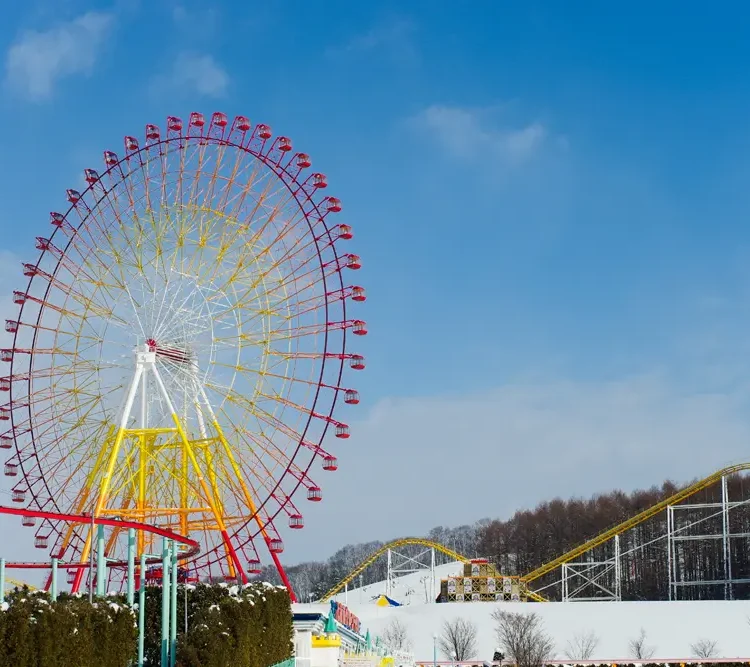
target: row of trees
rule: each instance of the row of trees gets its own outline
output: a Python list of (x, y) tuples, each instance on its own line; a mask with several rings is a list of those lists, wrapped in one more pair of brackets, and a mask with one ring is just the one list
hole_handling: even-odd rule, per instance
[[(469, 557), (489, 557), (505, 575), (522, 575), (675, 493), (679, 488), (668, 480), (660, 486), (628, 493), (615, 491), (586, 499), (554, 500), (542, 503), (532, 510), (520, 510), (507, 520), (485, 520), (455, 528), (436, 527), (424, 536)], [(668, 583), (666, 533), (666, 513), (662, 513), (621, 536), (622, 590), (624, 599), (667, 599)], [(300, 600), (317, 599), (342, 579), (363, 560), (383, 545), (380, 541), (345, 546), (324, 562), (308, 562), (289, 568), (288, 573)], [(729, 498), (735, 504), (729, 514), (730, 533), (739, 535), (731, 540), (731, 570), (735, 579), (750, 578), (750, 550), (743, 534), (750, 535), (750, 476), (736, 475), (728, 480)], [(678, 542), (676, 565), (678, 578), (686, 580), (715, 580), (723, 578), (725, 568), (721, 540)], [(676, 515), (678, 529), (693, 521), (701, 521), (697, 526), (682, 530), (681, 535), (720, 534), (722, 519), (717, 509), (682, 510)], [(684, 599), (723, 598), (723, 586), (708, 587), (681, 587), (679, 596)], [(384, 580), (386, 576), (385, 558), (380, 560), (363, 573), (361, 581), (352, 583), (357, 586)], [(716, 485), (693, 497), (689, 503), (718, 503), (721, 499), (721, 485)], [(558, 572), (539, 582), (553, 598), (561, 594), (560, 587), (552, 584)], [(593, 555), (597, 560), (612, 557), (613, 543), (608, 543)], [(735, 597), (750, 597), (750, 587), (744, 583), (735, 586)], [(268, 580), (277, 581), (277, 575), (271, 567), (261, 575)]]
[[(137, 645), (136, 613), (125, 603), (124, 596), (116, 595), (90, 604), (86, 597), (63, 594), (53, 603), (44, 591), (14, 590), (0, 608), (0, 665), (19, 667), (127, 667), (135, 663)], [(264, 583), (254, 583), (247, 586), (200, 585), (186, 589), (180, 585), (178, 593), (178, 640), (176, 661), (177, 667), (264, 667), (284, 661), (292, 655), (292, 617), (289, 595), (285, 589)], [(159, 665), (161, 649), (161, 587), (147, 587), (146, 592), (144, 657), (148, 665)]]
[(19, 667), (125, 667), (131, 666), (136, 650), (137, 633), (134, 613), (130, 608), (113, 600), (90, 604), (88, 599), (64, 596), (52, 604), (44, 595), (23, 588), (10, 593), (0, 610), (0, 665)]
[[(495, 633), (498, 645), (502, 648), (504, 654), (492, 656), (494, 661), (509, 660), (519, 667), (540, 667), (555, 658), (557, 649), (554, 642), (545, 629), (541, 617), (535, 613), (518, 613), (496, 610), (492, 615), (495, 625)], [(438, 646), (443, 656), (448, 660), (467, 661), (478, 659), (478, 626), (471, 621), (460, 617), (444, 622), (437, 640)], [(572, 661), (594, 660), (600, 639), (593, 631), (575, 634), (562, 648), (564, 657)], [(395, 617), (384, 630), (383, 638), (390, 647), (405, 651), (411, 650), (411, 639), (405, 625)], [(627, 641), (629, 656), (635, 660), (650, 660), (656, 654), (656, 647), (650, 644), (646, 631), (642, 628), (639, 633)], [(691, 644), (692, 656), (701, 660), (716, 658), (719, 653), (717, 642), (707, 639), (701, 639)]]

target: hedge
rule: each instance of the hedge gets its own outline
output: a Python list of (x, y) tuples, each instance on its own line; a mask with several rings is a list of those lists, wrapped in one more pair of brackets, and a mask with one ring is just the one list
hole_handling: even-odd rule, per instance
[(86, 598), (62, 596), (54, 603), (49, 601), (45, 593), (31, 592), (24, 587), (9, 594), (0, 614), (0, 665), (12, 665), (16, 667), (130, 667), (137, 645), (137, 628), (135, 615), (128, 607), (113, 600), (102, 600), (91, 605)]
[[(290, 598), (285, 588), (255, 581), (245, 586), (229, 586), (225, 584), (187, 586), (187, 616), (188, 632), (184, 634), (186, 586), (178, 585), (177, 603), (178, 636), (177, 667), (224, 667), (229, 664), (235, 667), (265, 667), (287, 660), (293, 653), (292, 638), (293, 634)], [(150, 664), (159, 664), (161, 635), (161, 588), (149, 587), (146, 593), (146, 630), (144, 656)]]
[[(129, 667), (135, 660), (137, 649), (137, 612), (128, 607), (123, 596), (117, 595), (90, 604), (87, 597), (62, 595), (53, 604), (44, 592), (31, 592), (25, 588), (10, 593), (0, 615), (0, 665), (19, 667)], [(292, 655), (292, 616), (289, 595), (284, 588), (265, 583), (252, 583), (245, 586), (210, 585), (178, 586), (178, 638), (177, 667), (265, 667), (284, 661)], [(160, 661), (161, 631), (161, 587), (147, 587), (146, 592), (146, 625), (144, 655), (147, 664), (158, 665)], [(188, 633), (184, 632), (186, 591)]]

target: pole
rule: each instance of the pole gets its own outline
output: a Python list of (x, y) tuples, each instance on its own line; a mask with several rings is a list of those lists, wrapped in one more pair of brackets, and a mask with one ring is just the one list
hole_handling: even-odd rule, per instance
[(429, 601), (430, 603), (434, 603), (437, 596), (436, 595), (437, 583), (435, 575), (435, 551), (434, 546), (431, 550), (431, 558), (430, 571), (431, 581), (430, 592), (431, 598)]
[(722, 532), (723, 542), (724, 576), (725, 580), (724, 595), (725, 599), (733, 600), (734, 596), (732, 580), (731, 555), (730, 527), (729, 520), (729, 501), (727, 480), (726, 476), (722, 476)]
[(94, 544), (95, 522), (95, 505), (92, 506), (91, 527), (91, 544), (89, 562), (89, 602), (93, 604), (93, 592), (94, 570)]
[(107, 583), (107, 579), (105, 555), (105, 547), (104, 524), (97, 525), (97, 597), (103, 597), (106, 595)]
[(437, 667), (437, 634), (433, 634), (433, 667)]
[(139, 586), (138, 621), (139, 630), (138, 641), (138, 667), (143, 667), (144, 661), (145, 618), (145, 599), (146, 577), (146, 556), (144, 552), (140, 558)]
[(58, 593), (58, 558), (54, 557), (51, 560), (51, 601), (53, 602), (57, 601)]
[(5, 596), (6, 562), (4, 558), (0, 558), (0, 604), (5, 603)]
[(168, 667), (169, 663), (169, 613), (170, 593), (169, 595), (170, 581), (169, 573), (170, 565), (170, 555), (169, 540), (163, 537), (162, 574), (162, 603), (161, 626), (161, 667)]
[(135, 574), (135, 530), (131, 528), (128, 531), (128, 552), (127, 575), (127, 603), (132, 608), (134, 604)]
[(171, 598), (170, 605), (170, 667), (175, 667), (176, 659), (177, 629), (177, 587), (178, 579), (177, 556), (177, 544), (172, 541), (171, 568), (171, 581), (170, 594)]
[(622, 601), (621, 578), (621, 559), (620, 536), (616, 534), (615, 539), (615, 595), (616, 601)]
[(187, 635), (188, 629), (188, 590), (187, 583), (185, 583), (184, 588), (184, 631)]
[(667, 546), (668, 568), (668, 600), (672, 602), (673, 598), (673, 538), (672, 531), (673, 515), (672, 506), (667, 506)]
[(388, 549), (387, 554), (387, 567), (386, 590), (386, 595), (390, 596), (393, 595), (391, 589), (392, 567), (392, 556), (391, 549)]

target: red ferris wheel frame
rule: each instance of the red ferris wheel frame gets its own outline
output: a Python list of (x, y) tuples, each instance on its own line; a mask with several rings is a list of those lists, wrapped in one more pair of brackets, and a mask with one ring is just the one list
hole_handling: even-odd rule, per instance
[[(21, 306), (18, 319), (6, 321), (6, 330), (14, 334), (13, 348), (0, 350), (0, 361), (10, 362), (10, 373), (0, 379), (0, 391), (9, 391), (9, 401), (0, 407), (0, 421), (10, 421), (10, 429), (0, 435), (0, 449), (15, 445), (16, 452), (6, 464), (6, 476), (17, 476), (19, 467), (24, 481), (13, 489), (15, 501), (26, 502), (25, 492), (29, 493), (28, 509), (15, 512), (37, 512), (44, 521), (37, 531), (37, 537), (57, 535), (61, 539), (60, 516), (71, 516), (58, 502), (42, 472), (34, 439), (32, 403), (23, 404), (24, 393), (14, 402), (14, 383), (25, 379), (27, 383), (26, 397), (30, 396), (37, 330), (30, 348), (17, 347), (19, 327), (23, 325), (23, 311), (27, 301), (33, 300), (32, 284), (35, 279), (48, 282), (46, 295), (53, 284), (58, 269), (46, 272), (41, 267), (45, 255), (57, 256), (57, 268), (65, 261), (66, 243), (54, 244), (57, 234), (70, 244), (70, 234), (85, 225), (93, 209), (109, 189), (115, 188), (167, 146), (191, 140), (226, 146), (247, 153), (264, 164), (284, 184), (304, 215), (310, 236), (314, 241), (325, 292), (325, 324), (322, 332), (323, 350), (315, 356), (320, 359), (320, 369), (313, 400), (297, 443), (286, 468), (244, 523), (233, 532), (231, 549), (244, 553), (248, 550), (258, 555), (253, 542), (261, 536), (284, 583), (294, 597), (291, 585), (279, 559), (283, 544), (273, 522), (284, 512), (292, 529), (303, 528), (304, 521), (291, 499), (301, 488), (306, 489), (308, 501), (317, 502), (322, 498), (321, 489), (310, 477), (310, 470), (316, 459), (322, 459), (324, 471), (335, 471), (338, 466), (337, 458), (320, 445), (330, 427), (338, 438), (349, 438), (349, 427), (332, 416), (341, 393), (346, 404), (359, 403), (357, 391), (341, 385), (345, 363), (355, 370), (364, 369), (364, 357), (346, 352), (346, 333), (350, 328), (355, 335), (367, 334), (363, 320), (347, 320), (346, 300), (365, 301), (365, 290), (357, 285), (345, 285), (343, 269), (359, 270), (362, 260), (356, 255), (337, 252), (336, 241), (352, 239), (351, 226), (344, 224), (329, 226), (326, 217), (341, 210), (341, 201), (334, 197), (318, 197), (327, 184), (324, 174), (314, 172), (305, 178), (303, 171), (312, 165), (306, 153), (293, 153), (291, 141), (285, 137), (272, 138), (270, 127), (264, 124), (252, 125), (246, 117), (237, 116), (230, 125), (225, 114), (216, 111), (207, 126), (202, 113), (192, 113), (184, 131), (182, 121), (175, 117), (168, 117), (166, 137), (156, 125), (146, 125), (146, 141), (142, 147), (134, 137), (125, 137), (125, 157), (121, 158), (109, 150), (104, 152), (105, 170), (101, 175), (93, 169), (85, 170), (86, 190), (67, 190), (69, 206), (65, 213), (51, 213), (54, 230), (49, 238), (37, 238), (37, 247), (41, 252), (36, 264), (24, 264), (24, 273), (29, 279), (26, 290), (14, 293), (14, 301)], [(220, 545), (200, 553), (201, 565), (207, 567), (221, 560)], [(315, 411), (322, 390), (333, 391), (329, 410)], [(323, 421), (322, 432), (316, 442), (306, 437), (313, 420)], [(335, 351), (329, 349), (329, 331), (341, 330), (341, 347)], [(313, 453), (304, 467), (294, 465), (295, 460), (303, 449)], [(341, 321), (333, 321), (329, 312), (332, 304), (339, 304), (342, 314)], [(334, 365), (335, 382), (325, 382), (326, 364)], [(281, 490), (282, 480), (294, 479), (291, 491)], [(19, 432), (31, 438), (31, 445), (19, 445)], [(40, 308), (36, 326), (41, 320), (45, 300), (36, 298)], [(246, 571), (239, 563), (238, 572), (243, 581), (247, 580)], [(253, 574), (254, 560), (248, 562), (247, 573)], [(18, 408), (24, 408), (29, 417), (19, 417)]]
[[(131, 529), (148, 532), (153, 534), (182, 544), (188, 547), (188, 551), (181, 555), (188, 557), (195, 556), (201, 547), (198, 542), (180, 534), (155, 526), (132, 521), (103, 517), (96, 520), (97, 525), (103, 525), (123, 530)], [(76, 515), (2, 506), (0, 506), (0, 515), (8, 515), (38, 518), (63, 522), (87, 524), (91, 523), (91, 517), (84, 515)], [(50, 563), (34, 561), (26, 561), (22, 562), (7, 562), (5, 567), (11, 569), (47, 569), (51, 567)], [(66, 569), (85, 569), (90, 567), (90, 563), (70, 562), (57, 564)], [(119, 567), (128, 565), (125, 561), (108, 563), (108, 567)]]

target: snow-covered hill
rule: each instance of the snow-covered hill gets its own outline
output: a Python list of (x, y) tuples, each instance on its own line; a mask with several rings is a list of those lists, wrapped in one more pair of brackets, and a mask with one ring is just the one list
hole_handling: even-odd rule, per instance
[[(478, 628), (478, 660), (489, 660), (497, 643), (492, 612), (498, 608), (523, 613), (537, 612), (543, 619), (545, 628), (555, 641), (558, 659), (565, 659), (566, 644), (577, 634), (593, 632), (599, 637), (599, 644), (593, 658), (612, 662), (631, 657), (628, 645), (644, 628), (647, 636), (646, 644), (654, 648), (654, 658), (669, 659), (689, 658), (693, 656), (691, 645), (702, 638), (717, 641), (719, 653), (716, 657), (750, 659), (750, 601), (656, 602), (487, 603), (425, 604), (423, 572), (401, 577), (389, 596), (405, 605), (400, 607), (378, 607), (373, 602), (378, 595), (387, 591), (385, 582), (374, 584), (342, 594), (336, 598), (349, 606), (374, 636), (382, 633), (393, 618), (399, 618), (407, 628), (417, 660), (433, 660), (433, 635), (440, 632), (443, 622), (459, 617), (471, 620)], [(460, 565), (456, 563), (436, 568), (436, 579), (459, 573)], [(326, 614), (326, 605), (320, 605), (320, 610)]]
[(403, 605), (407, 606), (422, 605), (428, 603), (433, 603), (440, 590), (440, 579), (459, 574), (464, 566), (460, 563), (455, 562), (435, 567), (434, 586), (429, 585), (430, 571), (426, 570), (405, 575), (395, 580), (394, 584), (389, 592), (385, 581), (351, 589), (334, 597), (338, 601), (348, 605), (373, 603), (380, 595), (387, 594), (390, 598)]

